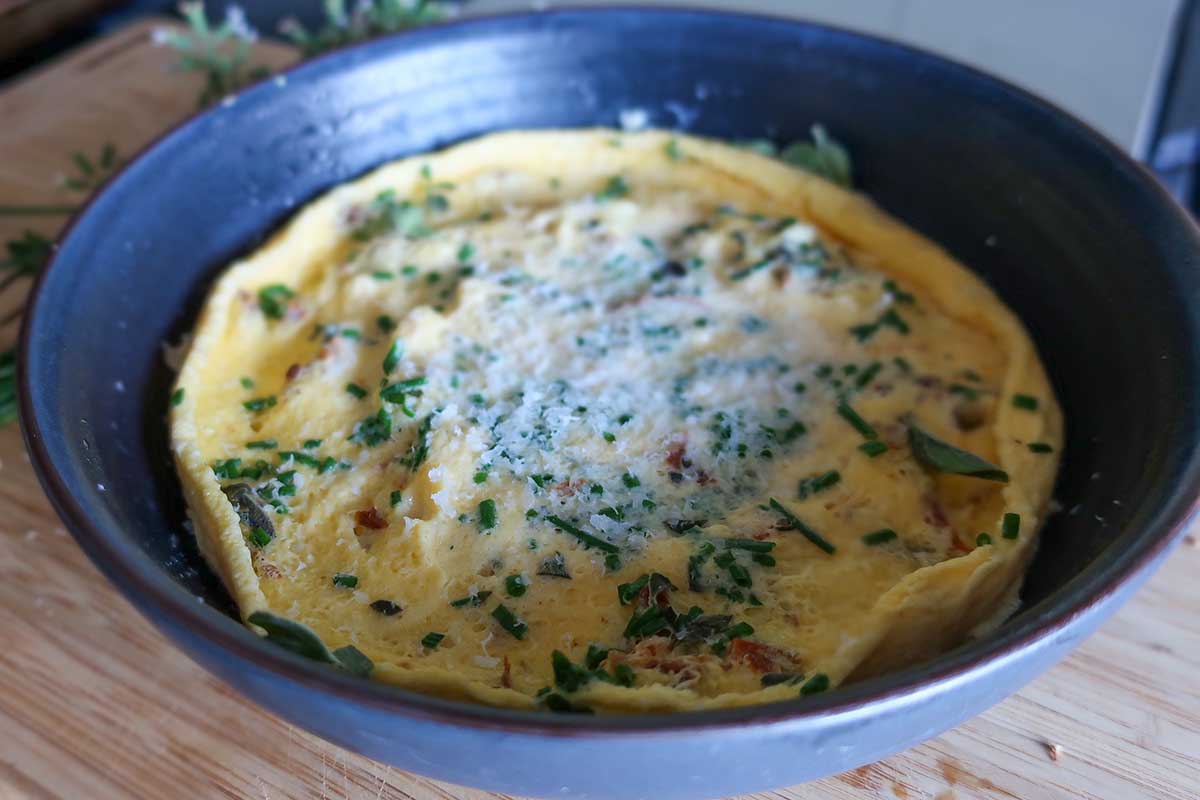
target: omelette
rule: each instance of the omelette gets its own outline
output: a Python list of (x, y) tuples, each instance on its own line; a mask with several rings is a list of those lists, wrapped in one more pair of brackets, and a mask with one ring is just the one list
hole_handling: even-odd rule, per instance
[(204, 305), (171, 400), (172, 447), (199, 547), (255, 631), (332, 666), (425, 693), (507, 707), (630, 713), (725, 707), (803, 697), (929, 658), (993, 629), (1011, 612), (1048, 508), (1062, 442), (1062, 416), (1032, 342), (1017, 318), (966, 267), (856, 193), (768, 156), (724, 143), (661, 131), (561, 130), (494, 134), (385, 166), (314, 201), (260, 248), (223, 272)]

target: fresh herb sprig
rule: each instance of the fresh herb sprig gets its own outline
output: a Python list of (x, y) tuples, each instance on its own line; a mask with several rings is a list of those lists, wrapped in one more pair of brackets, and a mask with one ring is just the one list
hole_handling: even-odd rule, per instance
[(306, 56), (312, 56), (336, 47), (441, 20), (447, 15), (444, 6), (439, 0), (370, 0), (358, 3), (352, 11), (347, 9), (345, 0), (324, 0), (325, 22), (311, 32), (292, 17), (280, 23), (279, 31), (301, 48)]
[(251, 64), (251, 46), (258, 40), (258, 34), (248, 23), (241, 8), (235, 5), (227, 6), (224, 20), (218, 25), (209, 22), (202, 2), (186, 2), (180, 5), (179, 10), (188, 26), (188, 31), (182, 32), (168, 28), (157, 29), (154, 34), (155, 43), (176, 50), (178, 59), (172, 68), (183, 73), (199, 72), (204, 78), (204, 85), (197, 99), (197, 106), (203, 108), (249, 84), (265, 78), (271, 72), (266, 66)]

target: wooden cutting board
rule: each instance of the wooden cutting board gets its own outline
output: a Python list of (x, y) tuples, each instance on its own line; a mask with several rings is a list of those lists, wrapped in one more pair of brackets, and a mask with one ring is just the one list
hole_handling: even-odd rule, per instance
[[(253, 706), (176, 651), (99, 575), (61, 526), (37, 484), (14, 425), (0, 431), (0, 798), (339, 798), (369, 800), (385, 798), (487, 799), (495, 796), (406, 774), (326, 743)], [(1072, 656), (1011, 699), (955, 730), (900, 755), (820, 782), (759, 795), (763, 798), (885, 800), (1197, 798), (1200, 792), (1200, 554), (1192, 538), (1138, 596)], [(57, 184), (59, 176), (76, 172), (69, 155), (75, 150), (94, 156), (106, 140), (128, 155), (194, 109), (198, 79), (170, 72), (171, 54), (151, 45), (149, 22), (99, 40), (0, 92), (0, 204), (73, 204), (82, 196)], [(65, 220), (60, 217), (0, 218), (0, 241), (27, 227), (53, 235)], [(296, 59), (287, 47), (263, 44), (256, 49), (260, 62), (277, 66)], [(0, 295), (0, 315), (20, 305), (27, 282)], [(0, 331), (0, 346), (16, 336), (12, 325)]]

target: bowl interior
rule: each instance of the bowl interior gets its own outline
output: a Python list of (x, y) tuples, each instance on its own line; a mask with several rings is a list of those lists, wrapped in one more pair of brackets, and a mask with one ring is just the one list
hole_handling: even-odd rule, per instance
[(321, 58), (207, 113), (167, 136), (115, 179), (75, 224), (39, 288), (26, 330), (27, 427), (45, 450), (68, 521), (88, 520), (84, 540), (101, 537), (137, 570), (162, 570), (211, 609), (232, 615), (235, 609), (192, 545), (167, 445), (164, 417), (171, 378), (163, 348), (189, 330), (211, 280), (230, 259), (252, 247), (306, 200), (383, 162), (497, 129), (616, 124), (623, 109), (643, 109), (653, 125), (726, 138), (800, 139), (818, 121), (846, 144), (854, 159), (856, 183), (883, 207), (942, 245), (985, 278), (1030, 327), (1065, 410), (1068, 438), (1057, 496), (1065, 510), (1051, 519), (1025, 585), (1023, 610), (1007, 626), (1029, 626), (1069, 600), (1070, 584), (1086, 573), (1111, 569), (1164, 536), (1163, 519), (1180, 509), (1195, 472), (1200, 333), (1195, 234), (1148, 178), (1079, 125), (1011, 88), (923, 54), (837, 31), (765, 19), (705, 13), (634, 10), (524, 15), (429, 29)]

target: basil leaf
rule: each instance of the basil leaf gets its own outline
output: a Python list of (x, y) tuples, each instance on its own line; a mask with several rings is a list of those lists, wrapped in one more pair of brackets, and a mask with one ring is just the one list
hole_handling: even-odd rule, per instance
[(1008, 483), (1009, 478), (1004, 470), (974, 454), (956, 447), (936, 437), (920, 428), (915, 422), (910, 419), (905, 421), (908, 427), (908, 440), (910, 448), (917, 461), (928, 468), (937, 471)]
[(301, 623), (264, 611), (257, 611), (248, 616), (248, 622), (267, 631), (267, 640), (294, 653), (319, 662), (335, 664), (339, 662), (316, 633)]
[(374, 666), (372, 660), (351, 644), (333, 651), (332, 655), (343, 670), (360, 677), (368, 677), (372, 671)]

